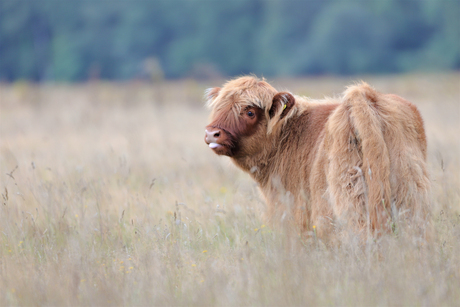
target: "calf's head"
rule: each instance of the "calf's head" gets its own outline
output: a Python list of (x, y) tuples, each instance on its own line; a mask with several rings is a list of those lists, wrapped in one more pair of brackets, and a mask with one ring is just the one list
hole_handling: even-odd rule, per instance
[(251, 76), (247, 76), (230, 81), (221, 88), (210, 88), (206, 93), (207, 104), (211, 111), (211, 122), (205, 129), (205, 141), (216, 154), (234, 157), (255, 155), (261, 151), (267, 143), (270, 135), (283, 121), (292, 110), (295, 103), (294, 97), (290, 94), (285, 92), (279, 93), (266, 82)]

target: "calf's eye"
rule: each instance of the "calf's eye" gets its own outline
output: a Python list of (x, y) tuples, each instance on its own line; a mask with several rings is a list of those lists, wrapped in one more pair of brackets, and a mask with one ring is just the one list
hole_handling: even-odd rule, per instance
[(249, 117), (253, 117), (255, 115), (252, 111), (248, 111), (247, 114)]

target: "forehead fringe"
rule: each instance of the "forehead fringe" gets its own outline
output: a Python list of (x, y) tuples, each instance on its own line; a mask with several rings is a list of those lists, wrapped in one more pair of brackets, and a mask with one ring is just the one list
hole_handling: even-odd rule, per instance
[(256, 106), (262, 109), (265, 109), (271, 106), (272, 99), (277, 91), (264, 80), (260, 80), (253, 76), (245, 76), (227, 82), (223, 87), (215, 98), (208, 101), (208, 105), (212, 110), (212, 114), (220, 111), (227, 112), (231, 111), (237, 117), (245, 106)]

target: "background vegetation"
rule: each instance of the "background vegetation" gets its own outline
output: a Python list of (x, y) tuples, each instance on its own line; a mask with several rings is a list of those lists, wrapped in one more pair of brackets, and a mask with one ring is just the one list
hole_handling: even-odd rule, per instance
[[(425, 119), (429, 145), (428, 160), (433, 189), (433, 217), (436, 234), (432, 241), (425, 242), (408, 231), (380, 238), (363, 246), (351, 237), (336, 246), (326, 246), (311, 233), (301, 238), (295, 228), (269, 226), (262, 218), (265, 207), (252, 180), (232, 165), (226, 157), (218, 157), (204, 144), (203, 137), (208, 113), (202, 106), (203, 90), (223, 82), (169, 81), (156, 88), (145, 82), (107, 83), (97, 81), (76, 85), (34, 85), (18, 82), (0, 87), (0, 305), (81, 306), (118, 306), (131, 305), (154, 306), (262, 306), (312, 305), (385, 306), (456, 306), (460, 300), (460, 213), (459, 73), (428, 75), (409, 75), (365, 78), (380, 91), (396, 93), (416, 103)], [(317, 98), (340, 93), (353, 79), (349, 78), (270, 79), (276, 87)]]
[(106, 79), (161, 78), (164, 74), (168, 79), (188, 76), (204, 78), (252, 73), (268, 76), (381, 73), (390, 73), (420, 70), (451, 70), (460, 69), (460, 2), (456, 0), (388, 0), (382, 1), (348, 0), (299, 1), (269, 0), (198, 1), (194, 0), (116, 1), (1, 0), (0, 6), (0, 80), (11, 81), (21, 79), (40, 81), (52, 80), (79, 81), (94, 77)]

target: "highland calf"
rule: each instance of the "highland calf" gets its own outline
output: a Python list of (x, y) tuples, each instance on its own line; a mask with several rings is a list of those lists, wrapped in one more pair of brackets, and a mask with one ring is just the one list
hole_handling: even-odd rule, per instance
[(417, 108), (411, 103), (395, 95), (385, 95), (378, 92), (365, 83), (350, 86), (339, 99), (314, 100), (284, 92), (279, 92), (265, 81), (251, 76), (246, 76), (228, 82), (221, 88), (214, 88), (206, 91), (207, 104), (211, 109), (211, 122), (206, 128), (205, 141), (216, 154), (229, 156), (238, 167), (249, 173), (258, 184), (268, 204), (268, 217), (275, 220), (290, 213), (304, 230), (311, 230), (314, 225), (319, 235), (328, 235), (333, 231), (346, 226), (359, 234), (376, 234), (389, 231), (395, 226), (395, 221), (403, 221), (415, 226), (414, 221), (424, 220), (429, 210), (429, 195), (430, 185), (427, 173), (426, 160), (427, 147), (423, 121)]

